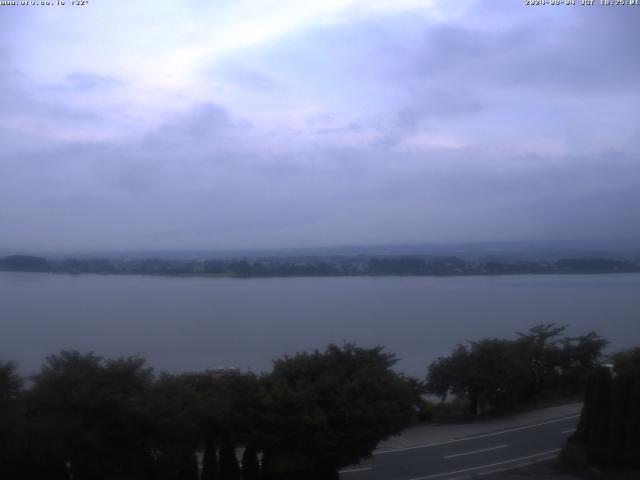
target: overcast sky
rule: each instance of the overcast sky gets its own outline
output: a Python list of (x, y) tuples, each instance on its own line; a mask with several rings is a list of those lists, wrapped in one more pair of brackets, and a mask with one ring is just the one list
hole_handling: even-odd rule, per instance
[(304, 1), (234, 0), (90, 0), (87, 6), (1, 6), (0, 15), (0, 250), (244, 248), (507, 240), (607, 240), (640, 238), (640, 7), (525, 7), (521, 1), (333, 0)]

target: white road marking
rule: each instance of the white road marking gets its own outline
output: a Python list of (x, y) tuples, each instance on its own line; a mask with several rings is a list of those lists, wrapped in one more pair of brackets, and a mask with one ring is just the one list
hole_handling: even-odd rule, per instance
[(563, 435), (571, 433), (576, 431), (576, 428), (572, 428), (574, 429), (570, 429), (562, 431), (561, 434), (563, 434)]
[[(475, 476), (482, 477), (488, 475), (494, 475), (497, 473), (512, 471), (517, 468), (533, 464), (538, 462), (542, 462), (552, 460), (557, 458), (557, 453), (555, 453), (550, 455), (537, 457), (533, 460), (522, 463), (517, 463), (513, 465), (494, 468), (489, 470), (484, 470), (471, 476)], [(459, 480), (463, 477), (458, 477)], [(454, 480), (453, 478), (448, 480)]]
[(393, 449), (373, 451), (372, 455), (378, 455), (398, 452), (424, 448), (461, 442), (490, 437), (512, 432), (524, 430), (555, 423), (557, 423), (580, 417), (580, 413), (572, 416), (565, 417), (536, 424), (519, 427), (510, 428), (502, 431), (479, 435), (472, 436), (427, 444), (413, 446)]
[(358, 468), (343, 470), (342, 470), (338, 472), (342, 474), (347, 473), (353, 473), (372, 470), (372, 467), (361, 467), (363, 468)]
[(553, 450), (547, 451), (531, 455), (503, 461), (460, 470), (435, 474), (419, 477), (415, 477), (407, 480), (425, 480), (449, 475), (453, 475), (492, 467), (509, 463), (512, 463), (553, 454), (558, 453), (561, 449), (557, 449)]
[(491, 451), (508, 447), (508, 446), (509, 445), (506, 444), (498, 446), (482, 449), (472, 451), (468, 452), (444, 456), (444, 459), (448, 459), (463, 456), (490, 451)]

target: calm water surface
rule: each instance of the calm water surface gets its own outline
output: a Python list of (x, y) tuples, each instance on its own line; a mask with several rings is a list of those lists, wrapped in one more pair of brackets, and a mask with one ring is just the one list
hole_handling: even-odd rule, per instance
[(449, 352), (456, 343), (491, 336), (512, 337), (515, 332), (545, 321), (570, 325), (570, 335), (596, 331), (611, 341), (613, 350), (640, 344), (640, 274), (629, 275), (462, 277), (416, 277), (251, 279), (165, 278), (161, 277), (33, 274), (0, 272), (0, 359), (18, 361), (24, 374), (36, 371), (46, 356), (62, 349), (92, 350), (106, 356), (141, 354), (157, 369), (173, 371), (194, 370), (215, 366), (235, 366), (256, 371), (270, 370), (271, 360), (287, 353), (324, 347), (330, 343), (354, 342), (363, 346), (383, 345), (400, 357), (398, 369), (407, 373), (423, 376), (430, 361)]

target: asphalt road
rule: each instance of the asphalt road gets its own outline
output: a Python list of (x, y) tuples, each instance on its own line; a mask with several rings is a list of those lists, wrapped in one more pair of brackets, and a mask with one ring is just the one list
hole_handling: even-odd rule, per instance
[(579, 416), (571, 415), (566, 417), (550, 419), (531, 424), (476, 435), (453, 440), (390, 450), (375, 451), (372, 458), (358, 465), (341, 470), (341, 480), (448, 480), (475, 476), (517, 467), (533, 462), (551, 459), (555, 457), (571, 432), (575, 429)]

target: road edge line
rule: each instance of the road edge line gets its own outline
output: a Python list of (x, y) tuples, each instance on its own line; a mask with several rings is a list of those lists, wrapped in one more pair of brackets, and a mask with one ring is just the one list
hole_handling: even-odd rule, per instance
[(557, 423), (575, 418), (579, 418), (581, 414), (576, 414), (570, 416), (559, 418), (535, 424), (516, 427), (511, 428), (496, 432), (468, 436), (460, 438), (426, 444), (383, 450), (377, 450), (372, 452), (372, 455), (379, 455), (398, 452), (449, 444), (489, 437), (528, 429), (550, 424)]
[[(551, 450), (509, 460), (473, 467), (455, 471), (441, 473), (418, 477), (414, 477), (406, 480), (424, 480), (462, 473), (472, 472), (472, 471), (499, 465), (521, 461), (543, 456), (548, 456), (559, 453), (562, 449)], [(508, 469), (518, 468), (517, 465)], [(526, 461), (523, 465), (530, 463)]]

